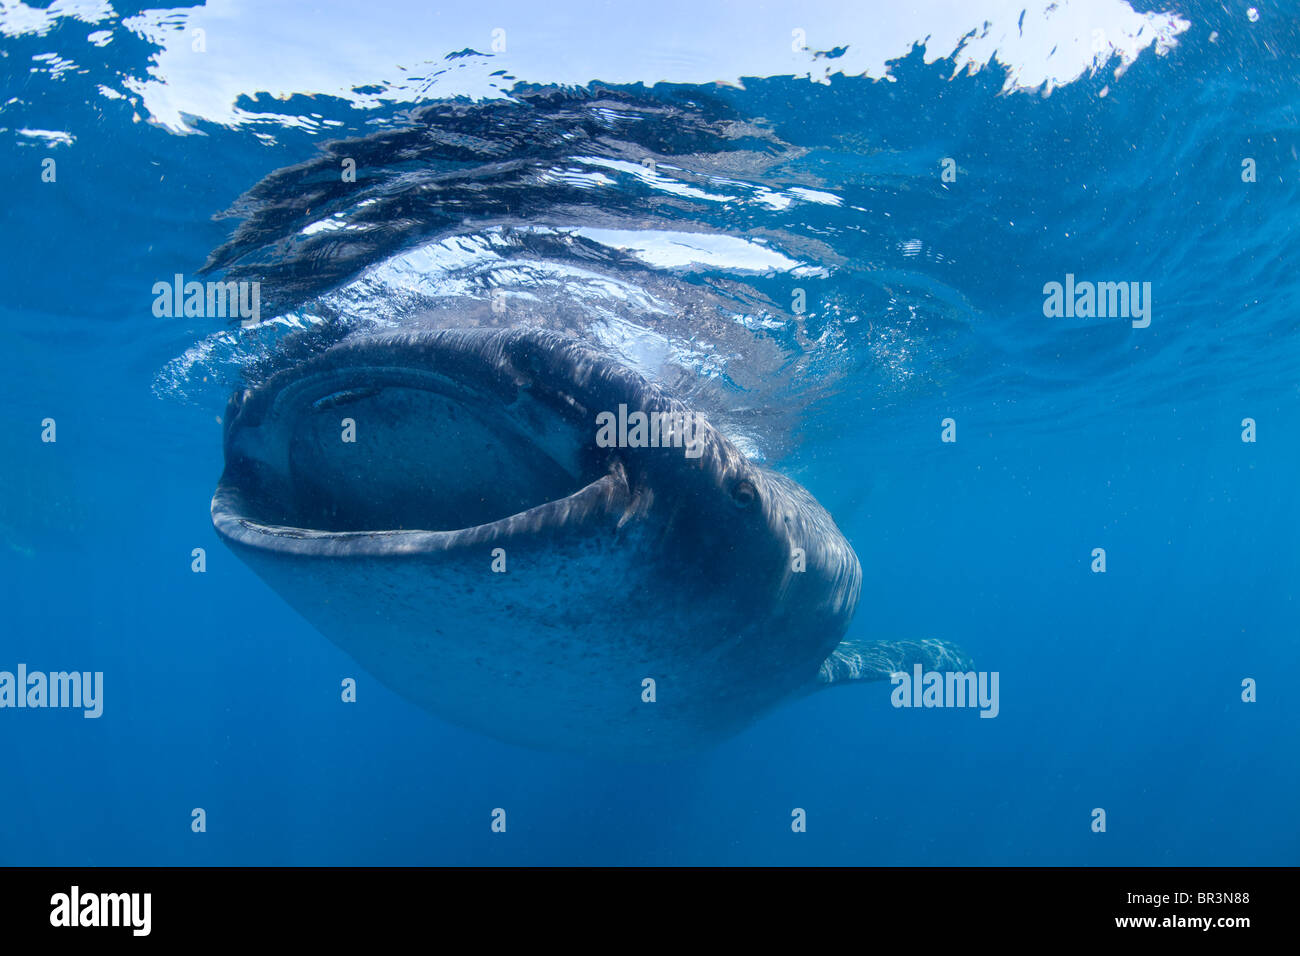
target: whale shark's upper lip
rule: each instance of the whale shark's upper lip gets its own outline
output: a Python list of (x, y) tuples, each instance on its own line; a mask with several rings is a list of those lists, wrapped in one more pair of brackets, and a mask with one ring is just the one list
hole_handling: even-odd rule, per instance
[(465, 547), (592, 522), (614, 525), (634, 506), (637, 466), (613, 450), (595, 447), (595, 412), (623, 404), (645, 410), (671, 404), (633, 373), (556, 332), (467, 330), (389, 334), (345, 342), (232, 398), (225, 421), (226, 468), (212, 502), (213, 525), (226, 539), (258, 549), (316, 555), (427, 553)]

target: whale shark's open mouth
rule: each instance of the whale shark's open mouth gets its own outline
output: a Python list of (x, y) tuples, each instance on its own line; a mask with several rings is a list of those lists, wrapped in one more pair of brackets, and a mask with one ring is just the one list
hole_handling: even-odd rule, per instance
[(636, 383), (584, 355), (586, 362), (556, 361), (560, 337), (539, 349), (536, 340), (461, 330), (374, 338), (334, 349), (231, 399), (226, 422), (226, 471), (212, 506), (218, 529), (249, 544), (253, 532), (277, 537), (406, 532), (451, 532), (484, 526), (578, 496), (574, 507), (614, 480), (624, 487), (622, 462), (596, 445), (593, 401), (638, 401)]
[(433, 375), (392, 368), (357, 370), (336, 380), (313, 383), (331, 391), (298, 409), (284, 432), (288, 483), (280, 487), (289, 494), (267, 496), (257, 503), (275, 519), (329, 532), (399, 529), (449, 530), (487, 523), (572, 494), (600, 476), (586, 473), (580, 458), (581, 438), (571, 421), (529, 409), (526, 415), (535, 431), (527, 434), (521, 426), (522, 396), (509, 406), (489, 402), (458, 384)]

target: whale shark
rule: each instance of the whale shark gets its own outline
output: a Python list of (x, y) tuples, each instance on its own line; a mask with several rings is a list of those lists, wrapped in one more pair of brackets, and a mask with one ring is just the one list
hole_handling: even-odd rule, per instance
[[(781, 704), (824, 687), (884, 679), (919, 663), (927, 669), (965, 669), (963, 653), (946, 642), (844, 640), (863, 588), (860, 560), (827, 511), (798, 483), (749, 459), (725, 435), (674, 397), (590, 344), (550, 329), (460, 328), (357, 334), (232, 395), (223, 420), (225, 466), (210, 506), (216, 533), (286, 602), (384, 686), (449, 722), (517, 745), (611, 759), (664, 760), (702, 750), (738, 733)], [(667, 423), (657, 442), (646, 440), (645, 422)]]

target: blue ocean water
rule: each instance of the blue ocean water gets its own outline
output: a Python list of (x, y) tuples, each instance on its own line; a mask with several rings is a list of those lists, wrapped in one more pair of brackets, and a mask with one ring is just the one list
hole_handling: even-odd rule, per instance
[[(513, 28), (523, 8), (490, 10), (471, 26), (478, 46), (424, 24), (421, 65), (350, 49), (351, 13), (306, 24), (285, 9), (6, 6), (0, 20), (4, 250), (0, 669), (103, 671), (103, 713), (0, 708), (0, 861), (9, 864), (1295, 864), (1300, 856), (1297, 609), (1300, 447), (1297, 195), (1300, 22), (1288, 3), (1097, 4), (996, 12), (1011, 38), (1058, 30), (1034, 55), (1012, 44), (969, 71), (961, 56), (984, 40), (979, 17), (958, 50), (938, 50), (939, 3), (914, 23), (820, 5), (798, 68), (728, 74), (766, 27), (785, 57), (801, 13), (722, 6), (633, 51), (586, 14), (558, 11), (555, 35)], [(300, 618), (217, 541), (207, 508), (222, 462), (220, 419), (230, 390), (275, 368), (284, 337), (486, 315), (500, 301), (504, 320), (552, 325), (598, 341), (708, 411), (749, 453), (802, 482), (834, 516), (863, 562), (863, 597), (849, 637), (954, 640), (1000, 679), (1000, 711), (893, 709), (884, 683), (837, 688), (784, 705), (718, 749), (670, 763), (624, 765), (516, 748), (446, 724), (387, 691)], [(261, 281), (260, 323), (156, 315), (154, 286), (175, 276)], [(1079, 280), (1151, 282), (1150, 323), (1044, 315), (1045, 284)], [(313, 62), (355, 64), (343, 86), (265, 86), (278, 70)], [(1033, 70), (1103, 30), (1095, 64), (1049, 82)], [(851, 59), (875, 28), (903, 39), (883, 76)], [(598, 66), (643, 53), (639, 75), (579, 71), (602, 45)], [(371, 34), (399, 38), (410, 9), (394, 4)], [(411, 79), (371, 78), (362, 66), (387, 58)], [(339, 681), (358, 678), (358, 702), (340, 703)], [(491, 831), (492, 809), (507, 808), (508, 832)], [(192, 809), (206, 810), (207, 832), (192, 832)], [(806, 810), (807, 832), (792, 832), (792, 809)], [(336, 172), (354, 155), (356, 183)]]

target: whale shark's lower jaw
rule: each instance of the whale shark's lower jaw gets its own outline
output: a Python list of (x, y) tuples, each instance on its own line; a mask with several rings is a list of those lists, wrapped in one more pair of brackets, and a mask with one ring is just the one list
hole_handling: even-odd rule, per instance
[[(231, 399), (225, 422), (226, 468), (212, 501), (213, 526), (229, 545), (307, 619), (389, 688), (454, 722), (521, 745), (621, 758), (656, 758), (697, 750), (735, 732), (810, 682), (847, 627), (857, 599), (861, 573), (855, 556), (824, 511), (796, 484), (754, 465), (706, 424), (694, 458), (675, 448), (605, 448), (596, 441), (596, 415), (623, 406), (647, 412), (681, 408), (626, 369), (558, 334), (535, 331), (446, 330), (350, 340)], [(796, 547), (802, 569), (791, 571)]]

